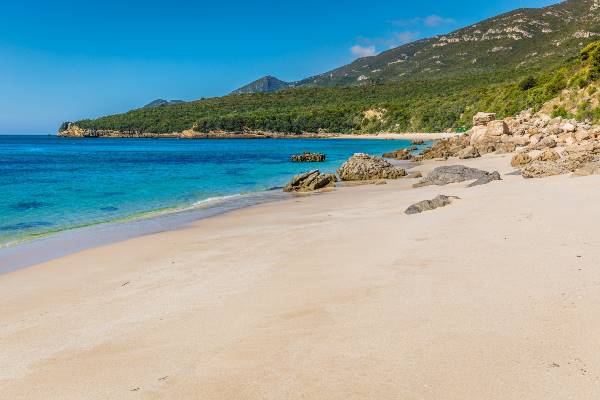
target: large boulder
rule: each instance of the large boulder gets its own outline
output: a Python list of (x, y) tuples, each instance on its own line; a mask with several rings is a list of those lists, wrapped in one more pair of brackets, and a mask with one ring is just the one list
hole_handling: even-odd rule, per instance
[(435, 209), (440, 207), (444, 207), (452, 203), (452, 200), (460, 198), (454, 196), (438, 195), (434, 199), (421, 201), (412, 205), (405, 210), (405, 213), (411, 215), (416, 214)]
[(496, 119), (496, 114), (492, 113), (478, 112), (473, 118), (473, 125), (476, 126), (482, 125), (486, 125), (490, 122)]
[(294, 155), (292, 155), (291, 160), (293, 162), (324, 162), (326, 158), (325, 154), (321, 153), (303, 152), (305, 153)]
[(309, 192), (322, 189), (329, 187), (334, 187), (337, 180), (336, 176), (333, 174), (321, 174), (319, 170), (314, 170), (294, 176), (290, 182), (283, 189), (284, 192)]
[(443, 186), (452, 183), (479, 179), (489, 174), (489, 172), (473, 168), (471, 168), (461, 165), (454, 165), (452, 166), (447, 166), (437, 167), (418, 183), (412, 186), (419, 187), (433, 185)]
[(388, 179), (397, 179), (407, 175), (404, 169), (397, 167), (382, 158), (372, 156), (362, 153), (357, 153), (344, 163), (338, 170), (338, 174), (342, 181), (356, 181), (365, 180)]
[(470, 140), (470, 145), (475, 145), (481, 142), (485, 137), (487, 131), (487, 127), (484, 125), (475, 125), (468, 133)]
[(486, 135), (491, 136), (501, 136), (505, 134), (509, 134), (510, 132), (508, 125), (502, 120), (495, 120), (488, 123), (486, 129)]

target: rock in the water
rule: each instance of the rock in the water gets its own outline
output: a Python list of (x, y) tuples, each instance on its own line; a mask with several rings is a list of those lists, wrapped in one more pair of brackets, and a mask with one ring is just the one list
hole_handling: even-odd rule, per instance
[(283, 188), (284, 192), (308, 192), (330, 187), (334, 187), (337, 180), (336, 176), (333, 174), (321, 174), (319, 170), (313, 170), (308, 172), (294, 176), (292, 180)]
[(408, 149), (401, 149), (390, 152), (382, 154), (384, 158), (390, 158), (400, 160), (408, 160), (412, 159), (412, 155), (410, 150)]
[(296, 155), (292, 155), (291, 160), (293, 162), (324, 162), (326, 158), (325, 154), (321, 153), (317, 153), (305, 152), (304, 153)]
[(416, 139), (411, 142), (411, 145), (415, 146), (416, 145), (420, 145), (424, 144), (424, 140), (420, 139)]
[(339, 168), (338, 173), (342, 181), (370, 180), (381, 179), (397, 179), (407, 175), (404, 169), (394, 166), (389, 162), (381, 158), (372, 156), (362, 153), (357, 153), (347, 161)]
[(482, 125), (486, 125), (490, 122), (496, 119), (496, 114), (492, 113), (478, 112), (473, 118), (473, 125), (475, 126)]
[(521, 167), (531, 162), (532, 158), (526, 153), (518, 153), (513, 156), (511, 162), (511, 166), (516, 168)]
[(406, 209), (405, 213), (410, 215), (412, 214), (416, 214), (431, 210), (451, 204), (453, 199), (459, 199), (459, 197), (442, 195), (437, 195), (434, 199), (421, 201), (412, 205)]
[(471, 168), (461, 165), (454, 165), (452, 166), (447, 166), (437, 167), (418, 183), (412, 186), (417, 187), (432, 185), (444, 186), (451, 183), (460, 182), (471, 180), (476, 180), (489, 175), (489, 172), (473, 168)]
[(499, 172), (495, 171), (487, 175), (485, 175), (468, 185), (468, 187), (472, 187), (487, 184), (493, 181), (500, 180), (502, 180), (500, 176)]
[(458, 158), (461, 159), (468, 159), (480, 157), (480, 154), (476, 147), (472, 146), (467, 146), (467, 147), (461, 150), (457, 153)]

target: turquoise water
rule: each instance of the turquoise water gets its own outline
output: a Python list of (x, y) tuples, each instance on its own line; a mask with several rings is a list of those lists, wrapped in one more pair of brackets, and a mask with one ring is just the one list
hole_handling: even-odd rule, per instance
[[(384, 152), (408, 146), (409, 142), (372, 140), (279, 139), (186, 140), (168, 139), (81, 139), (50, 136), (0, 136), (0, 244), (4, 245), (27, 238), (98, 223), (139, 217), (154, 212), (167, 212), (201, 204), (209, 199), (281, 188), (294, 174), (314, 168), (333, 173), (352, 153), (361, 152), (380, 155)], [(326, 163), (300, 164), (288, 162), (291, 155), (304, 151), (325, 152), (327, 159)]]

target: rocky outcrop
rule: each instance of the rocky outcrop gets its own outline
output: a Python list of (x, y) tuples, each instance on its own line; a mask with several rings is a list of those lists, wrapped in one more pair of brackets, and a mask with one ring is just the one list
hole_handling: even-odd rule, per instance
[(600, 175), (600, 162), (596, 161), (597, 162), (593, 162), (587, 163), (573, 172), (573, 176), (577, 177), (593, 175)]
[(292, 155), (291, 160), (293, 162), (324, 162), (326, 158), (325, 154), (321, 153), (303, 152), (305, 153), (294, 155)]
[(526, 153), (516, 153), (512, 158), (511, 162), (511, 166), (515, 167), (516, 168), (521, 167), (531, 162), (532, 158)]
[(319, 190), (330, 187), (334, 187), (337, 180), (336, 176), (333, 174), (321, 174), (319, 170), (314, 170), (294, 176), (290, 182), (283, 189), (284, 192), (309, 192)]
[(437, 167), (418, 183), (412, 186), (419, 187), (433, 185), (443, 186), (448, 184), (472, 180), (477, 180), (490, 174), (489, 172), (473, 168), (471, 168), (461, 165), (455, 165), (451, 166), (447, 166)]
[(458, 152), (457, 155), (459, 159), (468, 159), (481, 157), (479, 152), (475, 146), (468, 146)]
[(564, 174), (570, 171), (563, 165), (555, 162), (547, 161), (533, 161), (525, 166), (522, 170), (522, 176), (525, 178), (538, 178), (551, 176)]
[(372, 156), (362, 153), (357, 153), (342, 165), (338, 170), (338, 174), (342, 181), (356, 181), (365, 180), (388, 179), (397, 179), (407, 175), (404, 169), (397, 167), (382, 158)]
[(473, 118), (473, 126), (486, 125), (490, 122), (496, 119), (496, 114), (494, 113), (478, 112)]
[(400, 160), (411, 160), (413, 157), (410, 150), (408, 149), (401, 149), (390, 152), (382, 154), (384, 158), (388, 158)]
[(459, 199), (459, 197), (442, 195), (437, 195), (434, 199), (421, 201), (412, 205), (405, 210), (405, 213), (409, 215), (418, 214), (427, 211), (433, 210), (437, 208), (444, 207), (452, 203), (453, 199)]

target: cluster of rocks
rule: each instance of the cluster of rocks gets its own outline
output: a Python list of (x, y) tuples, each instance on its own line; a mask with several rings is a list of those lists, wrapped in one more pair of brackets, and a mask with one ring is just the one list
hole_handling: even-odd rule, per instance
[(292, 155), (291, 160), (293, 162), (324, 162), (326, 158), (325, 154), (321, 153), (307, 152), (303, 152), (305, 153), (294, 155)]
[[(372, 156), (362, 153), (357, 153), (345, 162), (337, 171), (340, 180), (345, 181), (368, 181), (379, 182), (385, 179), (396, 179), (404, 177), (416, 178), (421, 176), (418, 174), (414, 174), (407, 176), (406, 171), (379, 157)], [(294, 176), (292, 180), (283, 188), (284, 192), (309, 192), (334, 187), (339, 178), (334, 174), (321, 174), (319, 170), (313, 170), (305, 173)]]
[(473, 128), (465, 134), (436, 142), (432, 147), (424, 151), (417, 159), (433, 159), (455, 157), (463, 159), (475, 158), (488, 153), (515, 153), (511, 162), (512, 166), (520, 169), (525, 178), (543, 177), (578, 171), (578, 175), (597, 170), (594, 166), (600, 161), (600, 126), (594, 126), (589, 123), (566, 119), (560, 117), (552, 118), (546, 114), (526, 110), (514, 117), (497, 120), (494, 113), (478, 113), (473, 120)]
[(284, 188), (284, 192), (308, 192), (325, 189), (325, 188), (334, 187), (337, 180), (336, 174), (323, 174), (318, 170), (313, 170), (294, 176), (292, 179)]

